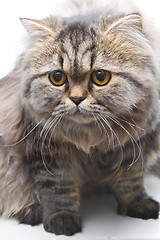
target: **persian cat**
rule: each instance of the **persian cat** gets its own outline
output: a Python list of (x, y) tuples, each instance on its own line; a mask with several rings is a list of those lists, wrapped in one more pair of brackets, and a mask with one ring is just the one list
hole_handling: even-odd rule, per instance
[(26, 49), (19, 59), (15, 67), (7, 76), (0, 80), (0, 201), (0, 211), (3, 216), (15, 216), (20, 222), (35, 225), (43, 222), (45, 230), (57, 234), (72, 235), (81, 231), (81, 220), (79, 214), (80, 201), (83, 196), (91, 191), (104, 191), (108, 187), (117, 200), (117, 210), (119, 214), (145, 219), (158, 218), (159, 212), (159, 203), (149, 197), (145, 191), (143, 182), (145, 172), (158, 160), (160, 148), (159, 93), (160, 82), (159, 73), (158, 48), (152, 30), (136, 8), (126, 1), (112, 1), (86, 0), (82, 2), (77, 0), (67, 1), (66, 7), (58, 13), (58, 9), (54, 9), (57, 14), (42, 20), (20, 19), (28, 34), (28, 44)]

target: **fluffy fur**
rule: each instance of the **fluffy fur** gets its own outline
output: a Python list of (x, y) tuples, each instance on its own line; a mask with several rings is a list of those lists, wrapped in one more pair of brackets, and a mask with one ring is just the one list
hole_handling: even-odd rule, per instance
[[(90, 190), (105, 189), (107, 184), (118, 201), (118, 213), (145, 219), (158, 217), (160, 205), (146, 194), (143, 184), (143, 177), (145, 172), (158, 158), (160, 149), (159, 128), (159, 51), (146, 22), (136, 8), (127, 1), (114, 1), (114, 4), (109, 1), (87, 1), (71, 1), (66, 5), (64, 13), (41, 20), (21, 19), (22, 24), (28, 33), (28, 45), (26, 50), (21, 56), (14, 70), (0, 81), (0, 193), (0, 212), (6, 216), (14, 215), (22, 222), (34, 225), (43, 222), (46, 231), (58, 234), (71, 235), (81, 230), (81, 223), (78, 211), (81, 197)], [(108, 84), (101, 86), (94, 84), (91, 78), (92, 72), (101, 69), (111, 72), (111, 79)], [(61, 86), (55, 86), (48, 78), (49, 73), (55, 70), (66, 72), (67, 82)]]

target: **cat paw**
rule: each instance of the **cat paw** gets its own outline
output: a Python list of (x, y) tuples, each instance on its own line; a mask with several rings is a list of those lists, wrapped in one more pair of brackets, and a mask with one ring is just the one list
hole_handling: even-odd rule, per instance
[(79, 216), (68, 212), (59, 212), (53, 215), (49, 218), (44, 221), (44, 229), (48, 232), (54, 233), (57, 235), (63, 235), (70, 236), (75, 234), (76, 233), (81, 232), (81, 221)]
[(146, 198), (143, 198), (138, 201), (137, 200), (133, 201), (125, 208), (119, 205), (118, 209), (118, 213), (122, 215), (126, 215), (132, 217), (146, 219), (144, 220), (151, 219), (157, 219), (159, 217), (159, 213), (160, 207), (159, 203), (148, 197), (144, 197)]
[(13, 216), (21, 223), (28, 224), (33, 226), (42, 223), (43, 213), (42, 207), (38, 204), (34, 204), (28, 207), (26, 207), (16, 214)]

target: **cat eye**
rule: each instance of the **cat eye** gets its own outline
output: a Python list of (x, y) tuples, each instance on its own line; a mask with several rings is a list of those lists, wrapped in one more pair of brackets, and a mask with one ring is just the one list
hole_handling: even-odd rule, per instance
[(54, 72), (50, 72), (49, 75), (49, 79), (52, 84), (56, 86), (62, 86), (67, 80), (67, 76), (64, 72), (60, 71), (52, 71)]
[(109, 71), (101, 70), (96, 70), (98, 71), (94, 71), (91, 75), (91, 79), (93, 83), (99, 86), (103, 86), (105, 85), (110, 81), (111, 77), (111, 73)]

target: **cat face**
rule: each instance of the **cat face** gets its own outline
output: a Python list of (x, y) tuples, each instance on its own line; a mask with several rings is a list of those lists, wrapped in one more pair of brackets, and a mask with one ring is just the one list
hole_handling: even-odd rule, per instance
[(132, 14), (122, 18), (105, 20), (107, 19), (102, 18), (96, 23), (88, 25), (82, 21), (76, 22), (65, 20), (61, 23), (50, 19), (43, 22), (23, 19), (22, 22), (31, 36), (30, 45), (28, 50), (23, 57), (23, 71), (21, 84), (22, 100), (26, 106), (38, 120), (59, 117), (63, 120), (71, 121), (82, 125), (97, 121), (101, 119), (104, 125), (116, 124), (114, 120), (120, 118), (124, 120), (132, 119), (136, 124), (141, 125), (145, 121), (145, 117), (153, 106), (155, 95), (157, 98), (156, 86), (154, 78), (156, 69), (153, 63), (153, 58), (151, 49), (148, 42), (142, 33), (140, 16), (136, 14)]

